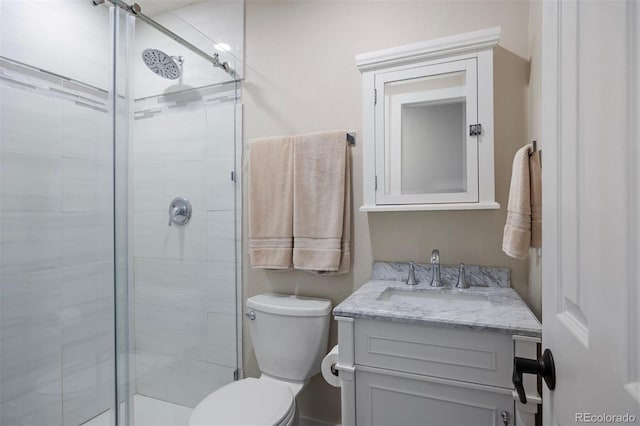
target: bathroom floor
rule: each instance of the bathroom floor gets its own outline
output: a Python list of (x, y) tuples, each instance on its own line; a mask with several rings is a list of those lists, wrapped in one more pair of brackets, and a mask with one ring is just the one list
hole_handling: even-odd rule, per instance
[[(186, 426), (188, 422), (193, 409), (152, 398), (141, 395), (134, 395), (134, 419), (133, 424), (136, 426)], [(107, 411), (83, 424), (83, 426), (111, 426), (110, 413), (111, 412)]]
[[(138, 426), (187, 426), (191, 414), (193, 409), (152, 398), (141, 395), (134, 395), (134, 420), (133, 425)], [(107, 411), (83, 424), (82, 426), (111, 426), (110, 413), (111, 412)], [(312, 419), (302, 417), (298, 426), (333, 426), (331, 424)]]

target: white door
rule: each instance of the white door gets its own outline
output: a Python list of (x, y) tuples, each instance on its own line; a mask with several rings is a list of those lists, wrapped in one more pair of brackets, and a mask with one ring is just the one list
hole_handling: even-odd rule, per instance
[(623, 423), (624, 418), (594, 416), (635, 416), (635, 423), (640, 424), (640, 149), (639, 69), (640, 49), (640, 3), (634, 0), (616, 1), (549, 1), (543, 5), (542, 146), (543, 194), (543, 347), (553, 351), (557, 376), (556, 390), (551, 392), (544, 386), (544, 425), (563, 425), (591, 422)]

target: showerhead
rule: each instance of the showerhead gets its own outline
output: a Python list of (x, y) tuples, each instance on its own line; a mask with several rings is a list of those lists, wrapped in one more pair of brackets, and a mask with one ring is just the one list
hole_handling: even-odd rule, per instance
[(182, 57), (172, 57), (161, 51), (156, 49), (145, 49), (142, 53), (142, 59), (149, 69), (158, 75), (166, 79), (175, 80), (179, 78), (181, 74)]

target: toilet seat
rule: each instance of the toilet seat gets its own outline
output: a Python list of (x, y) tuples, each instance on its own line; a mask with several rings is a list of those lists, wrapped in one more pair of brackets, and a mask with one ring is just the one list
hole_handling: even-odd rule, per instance
[(224, 386), (209, 395), (196, 406), (189, 420), (189, 426), (216, 426), (265, 425), (282, 426), (290, 424), (295, 414), (295, 398), (290, 388), (284, 383), (280, 383), (270, 380), (247, 378)]

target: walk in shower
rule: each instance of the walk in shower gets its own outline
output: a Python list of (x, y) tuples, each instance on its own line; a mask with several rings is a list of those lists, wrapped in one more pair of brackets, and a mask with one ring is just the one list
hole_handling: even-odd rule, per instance
[(241, 364), (240, 292), (241, 140), (240, 84), (243, 73), (243, 0), (208, 1), (148, 0), (132, 6), (118, 0), (0, 0), (0, 426), (55, 425), (186, 425), (192, 407), (215, 389), (238, 378)]

